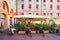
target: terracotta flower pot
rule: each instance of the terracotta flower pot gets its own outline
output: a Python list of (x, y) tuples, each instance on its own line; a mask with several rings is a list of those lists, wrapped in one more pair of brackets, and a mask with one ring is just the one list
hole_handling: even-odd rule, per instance
[(50, 32), (48, 30), (44, 30), (44, 33), (47, 34)]
[(36, 31), (31, 31), (31, 34), (36, 34)]
[(18, 34), (25, 34), (25, 31), (19, 31)]

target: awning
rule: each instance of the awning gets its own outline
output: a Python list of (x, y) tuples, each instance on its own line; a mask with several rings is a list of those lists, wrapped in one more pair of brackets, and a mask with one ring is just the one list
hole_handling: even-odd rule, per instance
[(15, 15), (14, 18), (50, 18), (50, 16), (46, 16), (34, 15)]

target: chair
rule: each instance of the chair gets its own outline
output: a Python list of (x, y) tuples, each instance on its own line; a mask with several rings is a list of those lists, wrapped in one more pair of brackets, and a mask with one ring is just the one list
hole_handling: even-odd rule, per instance
[(13, 34), (14, 34), (16, 30), (13, 25), (10, 25), (9, 31)]

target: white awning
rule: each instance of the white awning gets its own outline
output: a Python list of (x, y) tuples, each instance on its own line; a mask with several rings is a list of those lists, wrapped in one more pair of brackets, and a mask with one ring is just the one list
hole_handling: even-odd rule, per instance
[(50, 18), (50, 16), (46, 16), (34, 15), (15, 15), (14, 18)]

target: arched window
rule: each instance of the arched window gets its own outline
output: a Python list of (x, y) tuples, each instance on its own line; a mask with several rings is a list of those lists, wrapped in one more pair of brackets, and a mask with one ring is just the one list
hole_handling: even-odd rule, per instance
[(50, 2), (53, 2), (53, 0), (50, 0)]
[(43, 13), (44, 17), (46, 14), (47, 13)]
[(24, 0), (21, 0), (21, 2), (24, 2)]
[(39, 15), (39, 13), (36, 13), (36, 15)]
[(59, 2), (59, 0), (56, 1)]
[(60, 13), (57, 13), (57, 16), (60, 17)]
[(53, 8), (52, 3), (50, 6), (50, 10), (54, 9)]
[(4, 24), (4, 15), (1, 15), (1, 25), (3, 28)]
[(31, 13), (28, 14), (31, 15)]
[(52, 12), (51, 14), (50, 12), (50, 16), (53, 16)]
[(3, 9), (5, 9), (5, 2), (3, 2)]
[(49, 21), (50, 22), (54, 22), (51, 18)]
[(24, 9), (24, 4), (21, 4), (21, 8)]
[(37, 5), (36, 3), (36, 9), (40, 8), (39, 7), (38, 3)]
[(28, 1), (31, 2), (31, 0)]
[(57, 10), (59, 10), (59, 5), (57, 5)]
[(43, 2), (46, 2), (46, 0), (43, 0)]
[(43, 8), (44, 6), (43, 10), (46, 10), (46, 5), (44, 3)]
[(36, 0), (36, 2), (39, 2), (39, 0)]
[(31, 9), (31, 4), (29, 4), (29, 9)]
[(24, 15), (23, 11), (21, 14), (22, 15)]
[(6, 1), (3, 1), (3, 9), (6, 9), (9, 13), (9, 7)]

